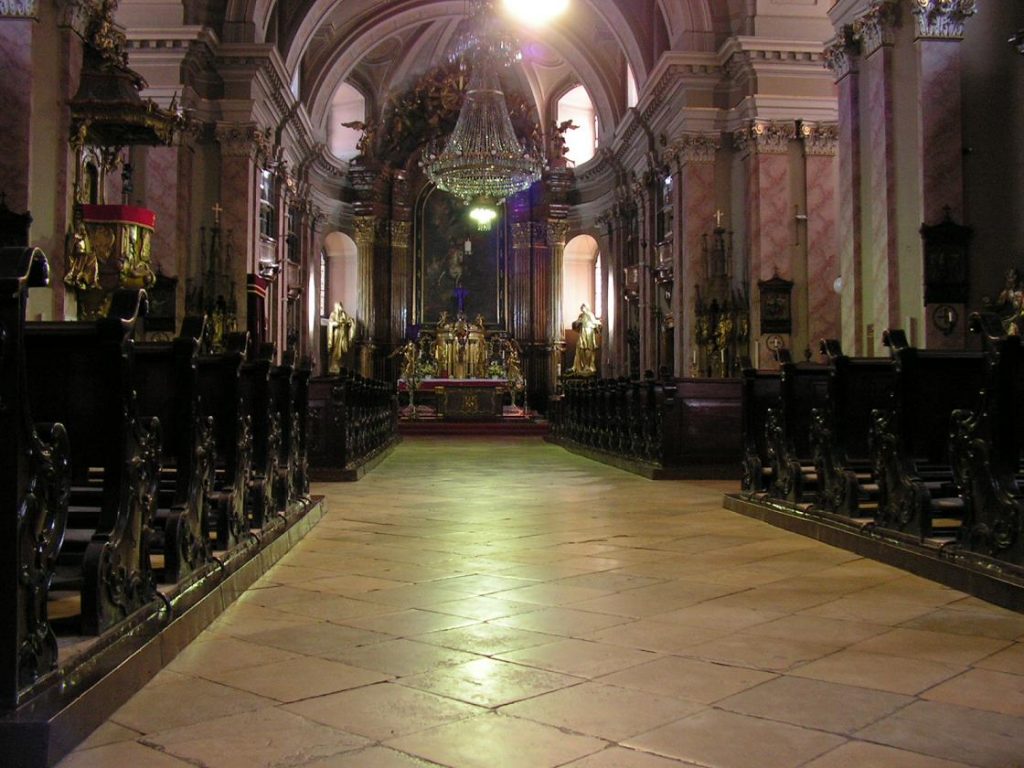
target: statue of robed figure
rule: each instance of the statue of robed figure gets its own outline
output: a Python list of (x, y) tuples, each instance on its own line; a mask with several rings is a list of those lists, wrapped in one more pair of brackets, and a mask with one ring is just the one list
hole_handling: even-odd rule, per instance
[(599, 338), (601, 323), (585, 303), (581, 305), (579, 317), (572, 324), (573, 329), (579, 333), (571, 373), (580, 376), (588, 376), (596, 374), (596, 355), (599, 344)]
[(336, 374), (341, 372), (343, 356), (348, 352), (354, 335), (355, 323), (345, 310), (341, 302), (336, 302), (328, 321), (328, 374)]

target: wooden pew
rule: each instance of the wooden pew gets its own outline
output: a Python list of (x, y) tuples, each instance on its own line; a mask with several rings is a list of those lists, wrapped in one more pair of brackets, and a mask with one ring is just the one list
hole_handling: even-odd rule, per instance
[(765, 425), (767, 454), (772, 473), (772, 482), (768, 489), (770, 495), (793, 502), (811, 501), (817, 490), (817, 477), (814, 467), (814, 455), (810, 439), (811, 413), (813, 409), (824, 406), (827, 394), (829, 368), (819, 363), (795, 363), (788, 360), (781, 365), (778, 405), (768, 408)]
[[(954, 482), (964, 502), (963, 523), (959, 531), (958, 543), (963, 549), (1018, 565), (1024, 565), (1024, 491), (1020, 484), (1022, 451), (1024, 447), (1024, 352), (1019, 336), (996, 337), (1003, 333), (998, 324), (989, 324), (988, 355), (984, 394), (976, 409), (957, 409), (952, 413), (950, 451)], [(971, 328), (979, 333), (986, 332), (984, 317), (972, 316)]]
[(252, 465), (248, 480), (247, 511), (249, 529), (259, 529), (271, 521), (280, 508), (273, 492), (277, 481), (281, 438), (281, 425), (271, 403), (270, 377), (274, 348), (273, 344), (262, 344), (252, 358), (243, 363), (241, 370), (242, 399), (252, 424)]
[(213, 519), (209, 522), (215, 550), (229, 550), (243, 542), (248, 535), (249, 527), (245, 506), (252, 463), (253, 438), (251, 417), (248, 404), (244, 399), (241, 378), (241, 369), (248, 351), (249, 337), (247, 332), (228, 334), (225, 341), (225, 352), (212, 355), (199, 355), (197, 366), (201, 411), (204, 419), (211, 418), (213, 423), (216, 464), (214, 486), (209, 495)]
[(872, 462), (869, 440), (872, 411), (890, 405), (895, 371), (891, 358), (850, 357), (843, 354), (837, 340), (822, 341), (822, 353), (828, 357), (830, 366), (826, 402), (812, 412), (810, 438), (819, 485), (818, 505), (828, 512), (852, 518), (874, 518), (877, 507), (877, 485), (872, 475)]
[(214, 429), (211, 417), (202, 415), (199, 394), (197, 360), (206, 321), (201, 317), (184, 318), (180, 335), (171, 342), (144, 342), (135, 344), (134, 379), (140, 412), (157, 417), (162, 425), (161, 463), (161, 484), (150, 554), (163, 556), (163, 566), (158, 570), (162, 582), (176, 583), (211, 561), (208, 529), (210, 494), (214, 481), (215, 458)]
[(308, 421), (306, 417), (309, 411), (310, 397), (310, 382), (312, 374), (312, 361), (305, 357), (294, 372), (293, 401), (293, 412), (296, 417), (294, 449), (293, 454), (293, 497), (305, 499), (309, 496)]
[(9, 708), (19, 705), (38, 679), (57, 667), (58, 644), (48, 619), (47, 595), (66, 527), (70, 481), (70, 447), (64, 425), (35, 423), (31, 407), (26, 369), (24, 328), (29, 289), (48, 284), (48, 266), (44, 254), (36, 248), (11, 247), (0, 250), (0, 384), (0, 433), (5, 445), (0, 454), (0, 605), (5, 619), (0, 624), (0, 698)]
[(741, 488), (748, 493), (763, 493), (771, 486), (774, 478), (767, 447), (765, 427), (769, 410), (779, 403), (781, 378), (779, 371), (758, 370), (747, 366), (742, 373), (742, 414), (741, 418), (743, 446), (742, 475)]
[(951, 415), (956, 409), (975, 408), (984, 383), (985, 359), (981, 353), (928, 351), (894, 344), (894, 373), (892, 406), (873, 410), (870, 436), (874, 475), (879, 487), (879, 504), (875, 522), (880, 527), (901, 532), (920, 539), (958, 536), (963, 518), (963, 503), (954, 484), (949, 455), (949, 428)]
[(156, 510), (161, 428), (157, 419), (139, 416), (132, 387), (133, 333), (146, 308), (145, 291), (121, 291), (114, 295), (108, 317), (94, 323), (27, 323), (26, 328), (26, 355), (32, 413), (36, 418), (65, 424), (70, 442), (72, 482), (68, 527), (53, 588), (78, 589), (81, 595), (81, 632), (97, 635), (157, 598), (147, 545), (148, 529)]
[(294, 353), (286, 353), (281, 364), (273, 367), (270, 372), (270, 407), (280, 427), (276, 473), (273, 490), (276, 509), (280, 511), (286, 510), (291, 500), (299, 495), (295, 491), (295, 474), (298, 465), (299, 415), (295, 408), (296, 397), (294, 389), (297, 385), (297, 374), (293, 365)]

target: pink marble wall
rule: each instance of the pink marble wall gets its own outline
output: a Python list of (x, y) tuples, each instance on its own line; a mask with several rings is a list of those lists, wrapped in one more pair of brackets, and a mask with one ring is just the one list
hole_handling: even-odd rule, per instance
[(762, 280), (771, 279), (775, 272), (788, 279), (792, 278), (791, 250), (793, 217), (790, 202), (790, 171), (788, 154), (756, 154), (752, 159), (756, 186), (753, 191), (758, 197), (757, 215), (752, 218), (751, 227), (753, 241), (751, 274)]
[[(681, 292), (683, 323), (676, 326), (676, 336), (682, 343), (676, 359), (678, 374), (690, 376), (694, 344), (695, 309), (696, 303), (695, 286), (705, 277), (704, 258), (702, 248), (702, 235), (712, 233), (716, 225), (715, 165), (711, 162), (696, 162), (690, 161), (683, 166), (678, 177), (680, 192), (681, 229), (683, 246), (682, 273), (676, 280), (676, 289)], [(722, 224), (728, 228), (728, 221)]]
[(29, 209), (29, 186), (31, 175), (31, 98), (33, 82), (32, 73), (32, 44), (33, 20), (0, 19), (0, 69), (3, 73), (0, 83), (0, 134), (3, 138), (4, 151), (0, 155), (0, 191), (6, 195), (6, 204), (11, 210), (21, 213)]
[(230, 241), (233, 256), (236, 300), (241, 321), (246, 305), (246, 275), (255, 271), (256, 252), (255, 239), (258, 217), (258, 197), (256, 189), (256, 170), (254, 161), (249, 154), (222, 154), (221, 165), (221, 186), (219, 203), (223, 209), (221, 217), (225, 247)]
[(869, 165), (869, 216), (871, 231), (869, 272), (872, 285), (872, 305), (871, 322), (875, 324), (876, 354), (881, 350), (882, 331), (890, 327), (899, 327), (902, 321), (899, 315), (899, 282), (897, 240), (897, 218), (895, 184), (895, 142), (892, 97), (892, 50), (883, 46), (863, 62), (867, 88), (865, 109), (867, 144), (870, 148)]
[(833, 289), (834, 282), (839, 273), (838, 237), (837, 162), (836, 156), (813, 155), (806, 157), (807, 199), (807, 229), (808, 249), (807, 253), (808, 305), (808, 342), (813, 350), (819, 338), (839, 338), (840, 324), (839, 297)]
[(186, 249), (187, 230), (182, 231), (190, 208), (186, 197), (183, 201), (182, 188), (189, 181), (181, 179), (179, 157), (182, 151), (181, 147), (154, 147), (148, 150), (146, 161), (144, 199), (145, 205), (156, 213), (156, 223), (152, 245), (152, 261), (154, 270), (169, 276), (177, 276), (179, 259)]
[(920, 123), (922, 130), (921, 153), (923, 208), (925, 222), (931, 224), (940, 222), (944, 216), (944, 207), (948, 205), (955, 220), (963, 221), (963, 185), (960, 44), (959, 40), (918, 40), (920, 87)]
[(859, 75), (850, 74), (838, 83), (839, 99), (839, 142), (838, 151), (839, 173), (839, 199), (837, 229), (840, 273), (844, 282), (841, 298), (841, 337), (843, 348), (849, 354), (863, 355), (863, 332), (862, 229), (863, 219), (861, 199), (861, 142)]

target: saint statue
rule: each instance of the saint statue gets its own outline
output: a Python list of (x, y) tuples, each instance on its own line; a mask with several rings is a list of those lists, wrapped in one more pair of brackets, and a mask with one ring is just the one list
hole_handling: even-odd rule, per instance
[(67, 246), (67, 269), (64, 281), (66, 285), (82, 290), (99, 287), (99, 276), (98, 261), (94, 251), (85, 225), (83, 212), (81, 206), (76, 203), (73, 214), (73, 228), (68, 237)]
[(336, 302), (329, 318), (328, 325), (328, 374), (338, 374), (341, 370), (343, 357), (349, 350), (354, 334), (355, 323), (345, 310), (341, 302)]
[(596, 373), (596, 354), (599, 344), (600, 321), (584, 302), (577, 320), (573, 322), (572, 327), (579, 335), (571, 372), (576, 375), (588, 376)]

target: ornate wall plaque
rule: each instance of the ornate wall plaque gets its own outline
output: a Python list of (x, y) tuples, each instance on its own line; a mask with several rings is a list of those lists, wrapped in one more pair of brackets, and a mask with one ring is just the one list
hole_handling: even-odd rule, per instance
[(761, 315), (760, 328), (761, 334), (792, 334), (791, 295), (793, 282), (780, 277), (776, 272), (770, 280), (759, 281)]
[(968, 301), (969, 276), (968, 246), (973, 233), (971, 228), (954, 222), (947, 207), (944, 220), (936, 225), (923, 225), (920, 230), (924, 245), (924, 264), (925, 304), (941, 303), (962, 304)]

